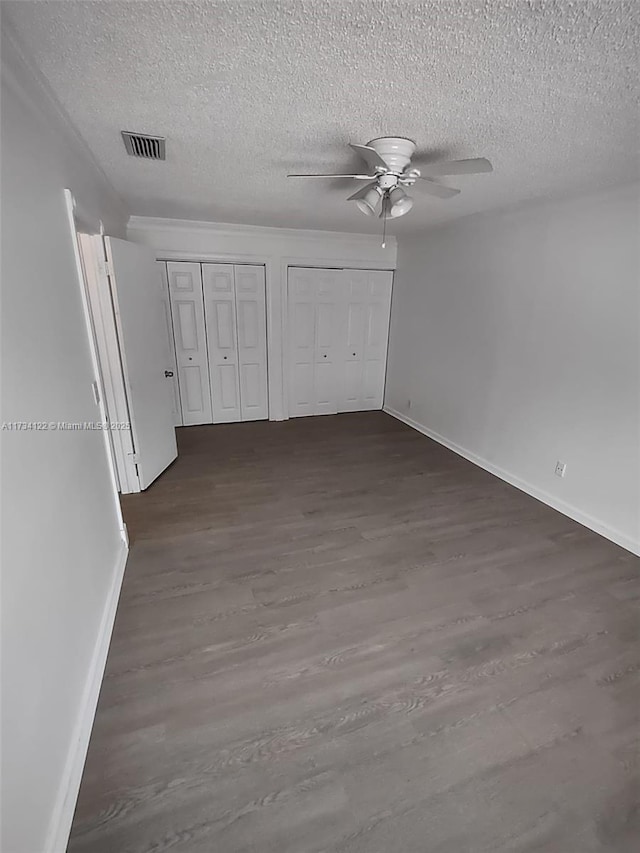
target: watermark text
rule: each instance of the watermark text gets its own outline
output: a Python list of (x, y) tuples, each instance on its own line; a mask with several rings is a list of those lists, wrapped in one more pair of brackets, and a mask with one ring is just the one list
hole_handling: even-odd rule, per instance
[(1, 431), (82, 431), (93, 430), (126, 431), (130, 430), (130, 423), (126, 422), (105, 422), (91, 421), (75, 422), (53, 421), (10, 421), (6, 422), (2, 422)]

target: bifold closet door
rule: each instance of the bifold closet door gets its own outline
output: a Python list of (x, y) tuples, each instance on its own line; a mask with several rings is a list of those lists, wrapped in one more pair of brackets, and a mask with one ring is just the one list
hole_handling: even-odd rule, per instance
[(341, 270), (293, 268), (289, 269), (288, 284), (289, 321), (288, 325), (289, 399), (289, 413), (291, 417), (337, 413), (338, 409), (339, 387), (339, 344), (343, 319), (340, 303), (339, 278)]
[(379, 409), (383, 404), (393, 273), (389, 271), (363, 270), (352, 270), (346, 269), (341, 271), (341, 288), (345, 303), (345, 317), (341, 359), (343, 365), (339, 406), (340, 412)]
[(206, 338), (205, 333), (203, 293), (200, 263), (186, 263), (168, 262), (167, 267), (180, 398), (183, 425), (190, 425), (212, 423), (212, 413)]
[(289, 412), (290, 417), (352, 411), (380, 409), (383, 404), (392, 281), (392, 271), (311, 269), (291, 267), (289, 271), (288, 290), (289, 314), (288, 330)]
[(249, 265), (203, 264), (204, 303), (210, 368), (210, 381), (214, 423), (233, 422), (264, 419), (268, 418), (267, 382), (265, 279), (264, 267)]

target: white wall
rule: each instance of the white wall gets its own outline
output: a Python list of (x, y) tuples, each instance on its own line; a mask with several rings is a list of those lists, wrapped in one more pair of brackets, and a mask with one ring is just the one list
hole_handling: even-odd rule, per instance
[[(385, 406), (465, 455), (624, 546), (637, 551), (640, 547), (640, 363), (639, 186), (559, 203), (538, 204), (497, 215), (477, 215), (417, 238), (401, 240), (394, 292)], [(557, 459), (568, 464), (565, 480), (553, 475)]]
[[(125, 555), (101, 432), (3, 431), (2, 507), (2, 853), (38, 853), (65, 848), (90, 722), (106, 650), (105, 635), (112, 613)], [(4, 29), (2, 43), (2, 420), (32, 422), (100, 420), (92, 395), (92, 366), (63, 192), (67, 186), (90, 214), (104, 219), (111, 233), (124, 233), (126, 214), (87, 154)]]
[(336, 268), (394, 269), (396, 262), (396, 238), (387, 238), (386, 248), (382, 249), (380, 236), (248, 226), (135, 217), (130, 218), (128, 230), (129, 239), (154, 247), (157, 259), (192, 261), (232, 262), (265, 264), (266, 275), (269, 381), (269, 416), (272, 421), (288, 417), (287, 387), (283, 376), (283, 354), (286, 350), (286, 294), (288, 266), (310, 266)]

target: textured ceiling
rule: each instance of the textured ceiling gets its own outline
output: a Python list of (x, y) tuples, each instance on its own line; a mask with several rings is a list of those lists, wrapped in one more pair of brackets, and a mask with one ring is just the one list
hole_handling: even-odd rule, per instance
[[(379, 227), (344, 200), (357, 186), (346, 181), (304, 182), (285, 178), (286, 171), (339, 171), (361, 168), (346, 146), (349, 141), (365, 142), (378, 135), (403, 135), (416, 139), (421, 155), (491, 158), (495, 173), (447, 180), (463, 189), (462, 195), (445, 202), (414, 190), (415, 208), (390, 229), (399, 234), (417, 231), (442, 221), (527, 200), (613, 186), (638, 177), (638, 55), (640, 6), (637, 2), (504, 0), (500, 2), (369, 0), (318, 0), (230, 2), (2, 2), (2, 11), (133, 214), (280, 226), (368, 232)], [(167, 136), (167, 162), (136, 161), (125, 153), (119, 131), (123, 129)]]

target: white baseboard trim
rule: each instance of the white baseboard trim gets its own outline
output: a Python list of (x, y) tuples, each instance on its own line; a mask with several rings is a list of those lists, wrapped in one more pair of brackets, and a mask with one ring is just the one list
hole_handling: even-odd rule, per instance
[(460, 446), (404, 414), (390, 407), (385, 405), (383, 411), (416, 430), (476, 465), (586, 527), (635, 554), (640, 556), (640, 542), (633, 539), (627, 535), (538, 488)]
[(110, 643), (128, 554), (128, 545), (123, 541), (114, 567), (111, 587), (104, 607), (100, 626), (92, 657), (79, 712), (60, 785), (58, 795), (51, 819), (44, 853), (65, 853), (67, 845), (87, 753)]

